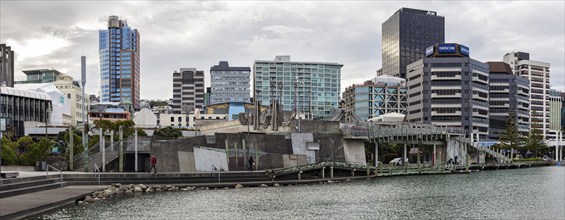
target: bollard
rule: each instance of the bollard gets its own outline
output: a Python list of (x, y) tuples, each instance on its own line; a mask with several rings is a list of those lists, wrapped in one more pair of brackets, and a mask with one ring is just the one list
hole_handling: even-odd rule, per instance
[(334, 177), (333, 170), (333, 166), (331, 166), (330, 169), (330, 178), (334, 179), (332, 178)]
[(322, 170), (322, 179), (326, 178), (325, 177), (325, 167), (322, 167), (321, 172)]
[(354, 176), (356, 169), (352, 169), (351, 172), (351, 176)]
[(303, 172), (304, 171), (299, 171), (298, 174), (298, 180), (301, 180), (301, 175)]

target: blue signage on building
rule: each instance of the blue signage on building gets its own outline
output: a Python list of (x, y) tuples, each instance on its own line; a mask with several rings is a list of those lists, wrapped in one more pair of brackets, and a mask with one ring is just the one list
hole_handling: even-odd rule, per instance
[(456, 51), (456, 44), (439, 44), (438, 47), (438, 53), (455, 53)]
[(433, 54), (434, 52), (434, 47), (433, 45), (431, 46), (427, 48), (426, 47), (425, 56), (427, 57)]
[(469, 56), (469, 48), (465, 46), (461, 45), (460, 46), (460, 52), (461, 54)]

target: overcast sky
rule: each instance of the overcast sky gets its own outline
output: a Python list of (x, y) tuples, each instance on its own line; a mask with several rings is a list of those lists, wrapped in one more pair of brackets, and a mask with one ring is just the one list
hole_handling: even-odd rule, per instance
[(433, 2), (423, 1), (408, 2), (384, 1), (377, 2), (363, 1), (340, 2), (334, 1), (261, 2), (179, 1), (139, 1), (135, 2), (117, 1), (2, 1), (0, 3), (0, 42), (10, 45), (16, 54), (15, 68), (16, 80), (25, 79), (22, 69), (53, 68), (80, 79), (80, 55), (87, 55), (87, 93), (98, 94), (99, 84), (98, 30), (107, 28), (105, 18), (110, 15), (117, 15), (128, 20), (128, 24), (140, 32), (141, 40), (141, 99), (168, 99), (172, 97), (172, 73), (180, 68), (193, 67), (206, 72), (206, 85), (209, 85), (209, 68), (222, 60), (228, 60), (231, 66), (253, 66), (253, 60), (271, 60), (277, 55), (291, 55), (291, 60), (304, 61), (337, 62), (345, 65), (342, 70), (342, 88), (370, 79), (381, 66), (381, 24), (401, 7), (407, 7), (435, 11), (446, 19), (445, 41), (464, 44), (470, 48), (471, 57), (480, 61), (501, 61), (504, 54), (513, 51), (529, 52), (532, 60), (551, 63), (551, 86), (565, 91), (565, 1), (500, 1), (496, 2), (444, 1)]

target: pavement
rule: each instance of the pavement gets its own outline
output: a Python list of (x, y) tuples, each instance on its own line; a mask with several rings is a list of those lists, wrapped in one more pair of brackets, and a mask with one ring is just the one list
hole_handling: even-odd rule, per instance
[(107, 186), (68, 186), (66, 187), (19, 195), (0, 199), (0, 219), (6, 219), (23, 218), (29, 216), (54, 208), (56, 208), (69, 203), (73, 203), (77, 200), (95, 191), (109, 187)]

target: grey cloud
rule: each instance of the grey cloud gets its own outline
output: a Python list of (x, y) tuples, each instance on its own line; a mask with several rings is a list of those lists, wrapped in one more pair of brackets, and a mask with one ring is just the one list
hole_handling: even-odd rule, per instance
[(270, 59), (279, 54), (290, 54), (294, 60), (336, 62), (344, 64), (342, 72), (342, 88), (370, 79), (381, 65), (381, 24), (400, 7), (407, 7), (431, 10), (446, 18), (446, 41), (462, 43), (470, 47), (472, 58), (482, 61), (501, 60), (505, 53), (513, 51), (530, 52), (532, 59), (552, 63), (551, 84), (557, 87), (564, 84), (564, 61), (564, 2), (466, 2), (365, 2), (227, 2), (207, 1), (199, 2), (143, 1), (129, 2), (117, 1), (110, 5), (105, 2), (62, 2), (58, 1), (28, 2), (3, 1), (1, 5), (0, 40), (13, 39), (19, 42), (48, 35), (69, 40), (72, 45), (44, 56), (24, 60), (16, 64), (18, 69), (46, 67), (66, 70), (75, 77), (79, 76), (79, 55), (86, 54), (88, 63), (88, 78), (87, 91), (93, 93), (98, 92), (98, 29), (105, 29), (105, 24), (97, 19), (114, 14), (127, 18), (129, 24), (141, 32), (141, 68), (142, 98), (166, 99), (171, 96), (172, 72), (182, 67), (195, 67), (207, 71), (220, 60), (228, 60), (231, 65), (252, 66), (254, 60)]

